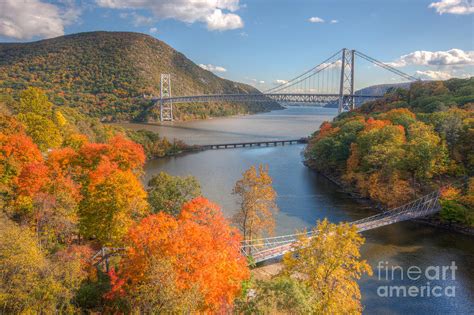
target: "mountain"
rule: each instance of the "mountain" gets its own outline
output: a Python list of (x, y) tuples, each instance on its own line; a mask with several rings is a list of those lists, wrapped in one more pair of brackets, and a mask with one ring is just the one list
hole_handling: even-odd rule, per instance
[[(165, 43), (145, 34), (126, 32), (87, 32), (27, 43), (0, 43), (0, 90), (17, 92), (29, 86), (35, 86), (46, 90), (51, 100), (57, 105), (64, 105), (79, 108), (82, 112), (108, 121), (115, 120), (145, 119), (151, 102), (143, 96), (159, 95), (160, 73), (172, 73), (172, 95), (184, 95), (190, 93), (259, 93), (258, 90), (248, 85), (223, 79), (203, 69)], [(264, 111), (281, 108), (277, 103), (255, 104), (189, 104), (176, 107), (175, 118), (186, 119)]]
[[(408, 82), (404, 83), (382, 84), (370, 86), (353, 92), (357, 95), (384, 95), (389, 89), (396, 88), (408, 89), (410, 86), (411, 82)], [(338, 101), (332, 101), (327, 103), (328, 104), (324, 107), (334, 108), (338, 108)], [(364, 103), (370, 99), (365, 100), (363, 99), (361, 100), (357, 99), (356, 102), (356, 106), (358, 107), (362, 105)]]
[(355, 94), (358, 95), (384, 95), (389, 89), (398, 88), (407, 89), (411, 86), (411, 82), (406, 82), (404, 83), (382, 84), (370, 86), (356, 91)]

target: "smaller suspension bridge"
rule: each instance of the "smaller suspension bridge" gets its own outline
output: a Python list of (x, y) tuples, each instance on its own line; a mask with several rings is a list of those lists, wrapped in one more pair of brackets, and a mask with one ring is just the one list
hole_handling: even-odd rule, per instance
[[(355, 80), (355, 62), (357, 57), (388, 71), (405, 81), (417, 81), (418, 79), (391, 66), (375, 59), (359, 51), (343, 48), (316, 66), (295, 77), (261, 93), (211, 94), (204, 94), (193, 91), (187, 91), (181, 96), (173, 96), (171, 88), (171, 74), (161, 74), (160, 89), (160, 98), (153, 98), (154, 104), (153, 109), (159, 108), (161, 121), (173, 121), (173, 104), (188, 103), (219, 102), (268, 102), (291, 103), (307, 103), (323, 105), (333, 102), (338, 102), (338, 113), (353, 110), (357, 104), (361, 104), (367, 100), (376, 99), (384, 95), (373, 95), (360, 93), (354, 90)], [(186, 87), (180, 86), (181, 91), (186, 90)], [(177, 77), (178, 86), (181, 81)]]
[[(356, 226), (359, 232), (363, 232), (399, 222), (424, 217), (439, 212), (441, 208), (439, 203), (440, 191), (435, 191), (411, 202), (401, 206), (366, 218), (351, 222), (350, 224)], [(300, 237), (307, 237), (311, 238), (313, 235), (313, 231), (310, 231), (302, 233), (248, 240), (242, 242), (241, 250), (244, 255), (252, 258), (255, 263), (267, 261), (282, 256), (287, 253), (296, 250)]]
[[(400, 222), (419, 218), (434, 214), (440, 211), (441, 207), (439, 203), (440, 194), (440, 190), (437, 190), (399, 207), (382, 212), (356, 221), (350, 222), (351, 225), (356, 226), (359, 232), (363, 232)], [(306, 237), (310, 238), (314, 236), (312, 229), (311, 231), (299, 233), (256, 239), (242, 241), (240, 249), (243, 255), (252, 259), (254, 263), (259, 263), (271, 260), (280, 257), (289, 252), (295, 251), (298, 247), (299, 241), (301, 237)], [(94, 255), (92, 259), (93, 264), (97, 265), (104, 264), (108, 269), (108, 259), (113, 256), (120, 255), (124, 250), (124, 248), (114, 248), (104, 247)]]

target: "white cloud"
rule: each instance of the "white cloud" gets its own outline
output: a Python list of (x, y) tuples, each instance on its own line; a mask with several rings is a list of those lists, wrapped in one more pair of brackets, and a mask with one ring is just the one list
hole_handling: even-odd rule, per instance
[(0, 35), (18, 39), (30, 39), (37, 36), (43, 38), (49, 38), (63, 35), (65, 26), (77, 20), (81, 12), (80, 8), (75, 7), (73, 1), (64, 1), (57, 5), (55, 5), (37, 0), (0, 0)]
[(225, 72), (228, 70), (224, 68), (224, 67), (212, 65), (213, 64), (199, 64), (200, 67), (206, 70), (213, 72)]
[(335, 24), (339, 22), (338, 20), (334, 19), (330, 21), (330, 24)]
[(210, 30), (228, 30), (241, 28), (243, 27), (243, 23), (242, 19), (238, 15), (231, 13), (222, 13), (222, 10), (216, 8), (212, 14), (206, 17), (207, 27)]
[(286, 80), (278, 79), (274, 81), (274, 84), (285, 84), (289, 82)]
[(156, 17), (162, 19), (176, 19), (188, 23), (201, 22), (206, 23), (208, 29), (221, 31), (225, 30), (243, 28), (243, 21), (237, 14), (228, 12), (236, 12), (239, 8), (239, 0), (171, 0), (96, 0), (98, 6), (115, 9), (126, 9), (145, 10), (149, 11)]
[(431, 3), (428, 8), (434, 8), (440, 15), (445, 13), (450, 14), (461, 15), (465, 15), (474, 13), (474, 6), (472, 0), (443, 0)]
[(443, 71), (436, 71), (428, 70), (426, 71), (416, 71), (416, 74), (423, 79), (432, 80), (445, 80), (449, 79), (453, 77), (449, 72)]
[(323, 19), (319, 17), (310, 17), (308, 20), (309, 22), (314, 23), (323, 23), (325, 22), (324, 19)]
[(435, 66), (445, 66), (468, 65), (474, 65), (474, 51), (464, 51), (460, 49), (452, 49), (447, 51), (437, 51), (433, 52), (429, 51), (416, 51), (406, 55), (404, 55), (397, 59), (396, 61), (387, 63), (389, 65), (396, 67), (402, 67), (410, 65)]
[(265, 81), (261, 80), (257, 82), (260, 84), (265, 84)]
[(153, 34), (157, 33), (158, 31), (159, 30), (155, 27), (153, 27), (149, 29), (149, 32)]

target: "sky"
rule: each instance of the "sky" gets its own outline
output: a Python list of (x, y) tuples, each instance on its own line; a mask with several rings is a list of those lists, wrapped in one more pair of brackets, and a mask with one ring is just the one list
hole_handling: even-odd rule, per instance
[[(99, 30), (114, 31), (129, 31), (145, 33), (162, 40), (184, 54), (197, 64), (221, 77), (250, 84), (263, 91), (293, 77), (318, 64), (341, 48), (356, 49), (372, 57), (396, 67), (402, 71), (423, 79), (448, 79), (454, 77), (468, 77), (474, 75), (474, 0), (198, 0), (0, 0), (0, 42), (27, 42), (74, 33)], [(360, 60), (356, 60), (356, 89), (378, 83), (390, 83), (400, 80), (389, 73)]]

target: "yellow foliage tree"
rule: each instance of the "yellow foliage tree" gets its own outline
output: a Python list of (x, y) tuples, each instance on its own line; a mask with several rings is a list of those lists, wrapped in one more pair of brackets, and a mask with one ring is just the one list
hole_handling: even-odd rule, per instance
[(284, 267), (282, 271), (283, 276), (295, 277), (310, 291), (311, 313), (318, 314), (360, 314), (362, 310), (360, 289), (356, 281), (365, 273), (372, 275), (372, 269), (365, 260), (361, 260), (360, 247), (364, 242), (363, 237), (357, 232), (357, 228), (346, 223), (337, 225), (330, 223), (325, 219), (314, 228), (312, 238), (302, 237), (299, 241), (295, 252), (286, 254), (283, 259)]
[(265, 234), (272, 234), (274, 229), (275, 223), (274, 214), (278, 209), (275, 200), (277, 195), (272, 186), (272, 179), (268, 172), (268, 167), (264, 167), (263, 165), (259, 165), (258, 172), (256, 166), (251, 166), (248, 170), (243, 173), (243, 177), (236, 184), (234, 188), (233, 193), (239, 196), (240, 200), (240, 208), (234, 216), (232, 220), (242, 231), (244, 239), (247, 240), (260, 237)]
[(114, 165), (107, 161), (103, 161), (94, 172), (90, 174), (90, 182), (85, 189), (84, 198), (79, 205), (80, 229), (84, 236), (97, 239), (103, 245), (112, 246), (121, 244), (123, 237), (128, 231), (133, 222), (145, 216), (148, 210), (148, 205), (146, 199), (146, 193), (138, 179), (130, 170), (124, 171), (119, 169)]

